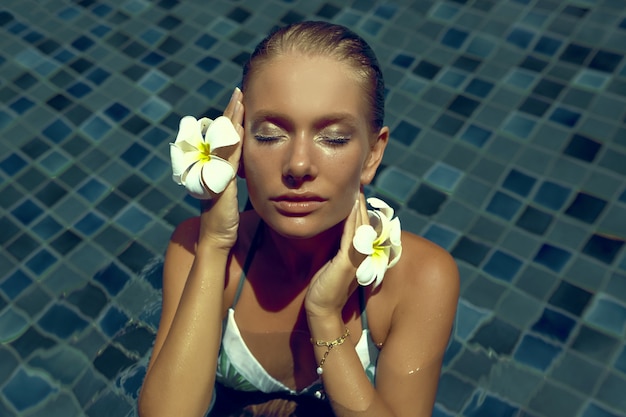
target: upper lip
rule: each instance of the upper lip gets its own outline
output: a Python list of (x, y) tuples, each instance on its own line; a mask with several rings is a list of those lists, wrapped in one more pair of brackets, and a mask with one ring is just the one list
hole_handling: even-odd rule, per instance
[(318, 195), (311, 193), (305, 192), (307, 193), (289, 193), (285, 194), (272, 198), (272, 200), (277, 201), (303, 202), (313, 201), (317, 201), (321, 202), (326, 200), (326, 199)]

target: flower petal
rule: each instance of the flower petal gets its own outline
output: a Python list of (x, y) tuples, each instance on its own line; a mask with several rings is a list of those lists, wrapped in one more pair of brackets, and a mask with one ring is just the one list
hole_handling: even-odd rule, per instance
[(353, 239), (353, 245), (356, 250), (360, 253), (366, 255), (370, 255), (374, 252), (373, 245), (375, 238), (376, 240), (377, 233), (371, 225), (360, 225), (356, 230)]
[(366, 286), (373, 282), (376, 277), (374, 265), (372, 257), (368, 255), (362, 262), (357, 269), (356, 273), (357, 281), (361, 286)]
[(384, 201), (375, 197), (371, 197), (367, 199), (367, 203), (374, 208), (381, 211), (389, 220), (393, 217), (394, 211), (392, 207), (391, 207)]
[[(377, 233), (377, 237), (375, 240), (375, 244), (378, 245), (384, 244), (389, 238), (389, 234), (391, 230), (391, 224), (390, 219), (385, 216), (384, 214), (379, 211), (373, 211), (377, 218), (377, 223), (376, 229)], [(372, 217), (369, 218), (372, 219)]]
[(198, 199), (210, 199), (211, 195), (204, 184), (202, 180), (202, 172), (205, 165), (207, 163), (197, 162), (190, 168), (185, 177), (183, 177), (183, 183), (189, 194)]
[(380, 276), (377, 276), (373, 284), (373, 288), (375, 289), (376, 288), (382, 283), (384, 276), (384, 275)]
[(388, 263), (387, 269), (391, 268), (397, 264), (401, 257), (402, 250), (402, 246), (392, 246), (390, 250), (389, 262)]
[(211, 191), (218, 194), (224, 191), (224, 190), (235, 176), (235, 172), (232, 166), (226, 161), (221, 158), (212, 155), (210, 162), (203, 164), (201, 172), (202, 180)]
[(175, 182), (180, 185), (183, 184), (182, 178), (187, 170), (188, 171), (191, 166), (198, 161), (199, 156), (197, 151), (193, 152), (186, 152), (178, 146), (180, 145), (170, 143), (170, 156), (172, 168), (172, 177)]
[(203, 136), (203, 140), (209, 127), (213, 121), (213, 120), (207, 117), (203, 117), (198, 120), (198, 122), (201, 134)]
[(400, 220), (396, 217), (391, 221), (390, 242), (391, 243), (390, 258), (388, 268), (393, 267), (399, 260), (402, 252), (401, 239), (401, 229)]
[(389, 259), (387, 255), (383, 256), (379, 256), (373, 257), (373, 265), (375, 272), (375, 282), (374, 287), (377, 287), (382, 281), (384, 277), (385, 273), (388, 268), (388, 259)]
[(394, 210), (385, 202), (377, 198), (370, 198), (366, 201), (375, 209), (367, 211), (370, 224), (361, 226), (356, 230), (353, 242), (355, 249), (361, 253), (368, 255), (357, 269), (357, 281), (362, 285), (368, 285), (373, 282), (375, 287), (381, 284), (387, 269), (396, 265), (400, 258), (402, 252), (401, 239), (401, 227), (399, 218), (393, 218)]
[(390, 223), (390, 229), (389, 238), (392, 245), (397, 245), (397, 246), (401, 245), (401, 226), (399, 218), (395, 217)]
[(206, 132), (205, 142), (209, 143), (212, 151), (218, 148), (229, 146), (236, 144), (240, 141), (240, 137), (230, 119), (224, 116), (220, 116), (211, 122)]
[(184, 116), (179, 123), (179, 128), (175, 142), (175, 143), (186, 142), (191, 145), (195, 146), (197, 148), (199, 143), (203, 142), (203, 139), (200, 127), (200, 123), (192, 116)]
[(380, 224), (381, 222), (381, 213), (375, 210), (367, 210), (368, 219), (369, 223), (377, 232), (377, 234), (380, 230), (381, 228)]

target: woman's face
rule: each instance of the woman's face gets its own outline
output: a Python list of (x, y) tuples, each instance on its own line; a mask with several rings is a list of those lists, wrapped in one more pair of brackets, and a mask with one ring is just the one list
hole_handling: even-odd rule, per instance
[(251, 202), (263, 220), (281, 235), (294, 238), (312, 237), (336, 225), (347, 217), (357, 198), (361, 185), (370, 183), (380, 162), (388, 135), (388, 128), (372, 133), (370, 126), (370, 109), (361, 83), (355, 76), (350, 66), (333, 58), (318, 56), (309, 57), (295, 54), (272, 58), (250, 76), (244, 95), (245, 121), (245, 134), (243, 152), (243, 166)]

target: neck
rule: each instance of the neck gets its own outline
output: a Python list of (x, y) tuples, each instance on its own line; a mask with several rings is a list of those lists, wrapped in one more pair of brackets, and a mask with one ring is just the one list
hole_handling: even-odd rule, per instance
[(261, 239), (252, 269), (256, 272), (247, 275), (247, 279), (253, 287), (256, 298), (263, 309), (274, 312), (282, 311), (289, 306), (301, 310), (298, 316), (306, 326), (302, 303), (307, 289), (315, 273), (335, 255), (339, 247), (343, 226), (343, 222), (310, 239), (295, 239), (286, 237), (277, 233), (264, 224)]
[(285, 237), (266, 227), (267, 232), (264, 241), (276, 256), (269, 257), (277, 262), (277, 267), (284, 269), (286, 276), (291, 277), (297, 281), (309, 281), (318, 270), (331, 259), (335, 256), (339, 248), (339, 244), (343, 228), (343, 222), (311, 238), (303, 239), (297, 239)]

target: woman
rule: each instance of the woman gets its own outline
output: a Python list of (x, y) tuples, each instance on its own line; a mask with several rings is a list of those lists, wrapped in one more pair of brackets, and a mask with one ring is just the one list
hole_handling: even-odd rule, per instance
[[(458, 276), (455, 262), (443, 249), (413, 234), (402, 232), (402, 256), (389, 261), (392, 268), (371, 274), (360, 282), (364, 263), (381, 260), (356, 246), (370, 220), (386, 222), (383, 215), (369, 216), (362, 187), (372, 181), (389, 138), (389, 129), (383, 126), (383, 81), (375, 56), (365, 41), (344, 27), (320, 22), (304, 22), (280, 29), (260, 43), (244, 69), (242, 92), (236, 89), (223, 115), (231, 121), (235, 139), (224, 144), (231, 154), (221, 154), (246, 179), (252, 210), (238, 213), (234, 174), (208, 194), (200, 217), (183, 222), (174, 232), (165, 257), (162, 317), (139, 402), (141, 417), (168, 416), (238, 415), (244, 409), (256, 415), (431, 416), (442, 359), (451, 332), (458, 295)], [(192, 184), (190, 171), (186, 172), (188, 189), (201, 197), (212, 177), (206, 175)], [(216, 152), (204, 161), (221, 161)]]

